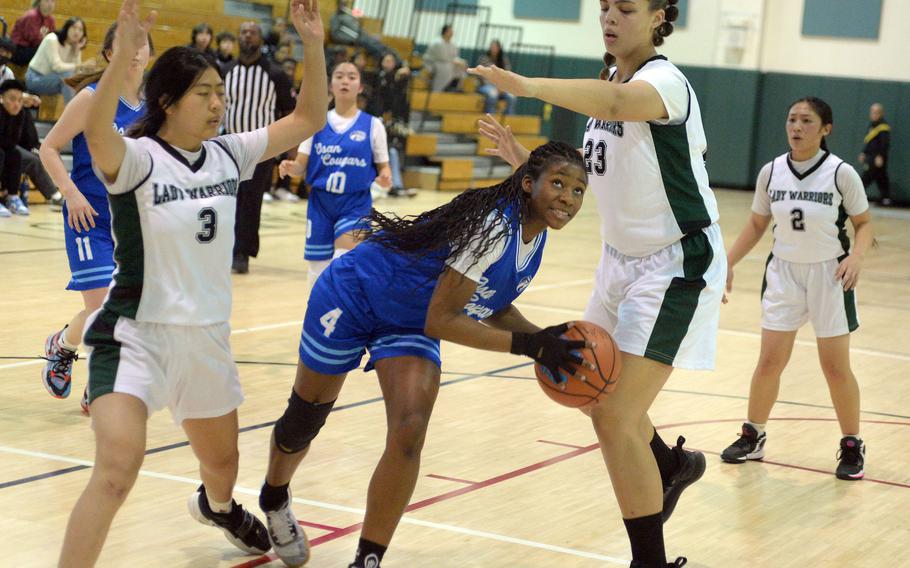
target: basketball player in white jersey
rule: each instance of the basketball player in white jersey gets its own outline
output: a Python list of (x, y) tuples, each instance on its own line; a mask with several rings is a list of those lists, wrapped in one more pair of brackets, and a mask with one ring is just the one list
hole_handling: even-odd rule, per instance
[(291, 0), (291, 18), (303, 42), (306, 87), (291, 114), (261, 130), (215, 137), (224, 114), (224, 85), (213, 58), (187, 47), (174, 47), (160, 56), (148, 75), (145, 89), (147, 112), (124, 137), (111, 128), (118, 102), (119, 86), (125, 81), (133, 55), (144, 47), (156, 13), (139, 19), (139, 0), (124, 0), (118, 22), (112, 59), (96, 89), (84, 130), (96, 171), (109, 190), (117, 269), (103, 306), (87, 323), (85, 344), (93, 349), (89, 358), (89, 398), (97, 451), (91, 478), (69, 518), (59, 566), (92, 566), (97, 561), (112, 520), (136, 480), (146, 446), (147, 416), (167, 405), (200, 462), (201, 487), (189, 498), (190, 514), (201, 523), (221, 528), (231, 542), (248, 553), (262, 554), (271, 547), (263, 523), (231, 499), (238, 468), (238, 407), (244, 399), (229, 344), (231, 300), (230, 272), (237, 190), (240, 182), (251, 177), (256, 164), (297, 145), (323, 127), (327, 102), (322, 23), (316, 0)]
[[(765, 426), (778, 395), (780, 377), (790, 357), (798, 329), (811, 320), (816, 335), (819, 357), (842, 433), (836, 477), (856, 481), (864, 476), (865, 446), (860, 435), (860, 392), (849, 362), (850, 333), (858, 328), (855, 289), (864, 257), (873, 242), (871, 215), (861, 178), (854, 168), (828, 151), (824, 138), (832, 131), (833, 115), (830, 105), (815, 97), (803, 97), (790, 106), (786, 126), (790, 150), (764, 166), (759, 173), (750, 218), (728, 255), (727, 292), (732, 291), (733, 267), (753, 249), (773, 220), (774, 243), (766, 267), (762, 291), (762, 349), (751, 382), (747, 419), (739, 439), (721, 453), (724, 462), (735, 463), (763, 459), (766, 439)], [(855, 245), (852, 249), (845, 225), (848, 217), (855, 230)]]
[[(713, 369), (717, 332), (726, 266), (716, 203), (703, 162), (706, 144), (697, 97), (683, 74), (655, 50), (673, 30), (673, 22), (678, 16), (677, 0), (600, 0), (600, 22), (607, 63), (600, 80), (529, 78), (492, 66), (469, 70), (504, 92), (533, 97), (590, 116), (582, 149), (600, 215), (603, 249), (593, 291), (583, 319), (599, 324), (613, 335), (622, 353), (622, 379), (615, 390), (591, 409), (591, 416), (630, 540), (634, 567), (667, 567), (662, 525), (673, 511), (683, 489), (702, 477), (706, 461), (701, 453), (682, 450), (682, 437), (672, 450), (658, 437), (647, 411), (674, 369)], [(528, 153), (507, 130), (490, 119), (481, 125), (481, 132), (498, 144), (491, 152), (516, 166)], [(670, 566), (681, 566), (686, 560), (679, 556)]]

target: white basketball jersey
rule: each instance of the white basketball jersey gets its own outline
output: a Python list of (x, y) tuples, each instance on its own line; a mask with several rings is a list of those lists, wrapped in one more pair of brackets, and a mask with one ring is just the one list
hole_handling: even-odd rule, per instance
[[(240, 181), (249, 178), (268, 141), (262, 130), (204, 141), (199, 157), (192, 163), (181, 153), (160, 139), (147, 137), (128, 141), (127, 156), (114, 187), (109, 187), (117, 269), (104, 306), (123, 316), (144, 322), (199, 326), (229, 321), (231, 309), (231, 267), (237, 194)], [(145, 172), (145, 176), (136, 182), (137, 172)], [(245, 144), (238, 142), (245, 138), (252, 143)]]
[(603, 241), (625, 255), (636, 257), (647, 256), (680, 240), (682, 236), (706, 227), (717, 221), (718, 212), (715, 198), (709, 184), (704, 159), (707, 145), (697, 99), (683, 74), (663, 56), (656, 56), (643, 64), (629, 81), (645, 80), (656, 89), (664, 101), (669, 118), (663, 121), (629, 122), (589, 119), (586, 128), (583, 151), (590, 184), (596, 199), (601, 219), (601, 233)]
[(763, 172), (768, 182), (764, 187), (757, 187), (753, 208), (756, 213), (772, 215), (774, 223), (772, 255), (787, 261), (797, 263), (815, 263), (838, 258), (850, 252), (850, 243), (845, 226), (848, 216), (863, 213), (869, 207), (857, 173), (840, 158), (826, 151), (817, 160), (814, 165), (800, 172), (786, 153), (780, 156), (764, 168), (770, 167), (770, 173)]

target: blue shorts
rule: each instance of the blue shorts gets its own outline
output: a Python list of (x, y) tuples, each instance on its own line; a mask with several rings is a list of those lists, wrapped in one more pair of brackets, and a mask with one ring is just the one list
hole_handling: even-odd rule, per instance
[(65, 202), (63, 208), (65, 246), (72, 277), (66, 289), (80, 291), (109, 287), (115, 267), (114, 256), (114, 243), (111, 230), (111, 216), (107, 196), (98, 197), (87, 194), (86, 198), (99, 215), (94, 217), (95, 227), (77, 233), (68, 225), (69, 213)]
[(366, 370), (371, 370), (376, 361), (387, 358), (402, 356), (413, 356), (425, 358), (441, 366), (439, 339), (428, 338), (421, 329), (403, 327), (377, 317), (371, 308), (348, 255), (344, 255), (331, 264), (316, 282), (310, 294), (302, 331), (299, 352), (300, 360), (309, 368), (320, 373), (334, 375), (343, 374), (359, 367), (362, 358), (367, 349), (371, 355)]
[(343, 194), (332, 194), (320, 189), (314, 189), (310, 194), (307, 209), (307, 234), (304, 259), (309, 260), (329, 260), (333, 258), (335, 240), (344, 234), (355, 230), (369, 227), (363, 219), (371, 214), (372, 198), (369, 190)]

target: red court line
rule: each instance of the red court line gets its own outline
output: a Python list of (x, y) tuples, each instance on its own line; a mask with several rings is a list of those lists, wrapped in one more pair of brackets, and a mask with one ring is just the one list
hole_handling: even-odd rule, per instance
[[(581, 446), (572, 451), (476, 483), (410, 504), (404, 512), (410, 512), (515, 478), (584, 454), (599, 448), (599, 442), (586, 446)], [(362, 526), (362, 521), (352, 525), (334, 530), (309, 541), (312, 547), (334, 540), (358, 531)], [(731, 422), (742, 422), (742, 419), (718, 419), (691, 421), (655, 426), (657, 430), (684, 426), (701, 425)], [(231, 568), (253, 568), (270, 562), (278, 558), (273, 553), (234, 566)], [(837, 420), (832, 418), (796, 417), (771, 418), (775, 421), (821, 421), (832, 422)], [(768, 464), (831, 475), (832, 472), (776, 462), (764, 461)], [(910, 426), (910, 422), (875, 420), (860, 420), (864, 423)], [(910, 489), (910, 485), (894, 482), (865, 478), (866, 481)], [(542, 442), (568, 446), (572, 445), (540, 440)], [(700, 450), (708, 453), (717, 455), (716, 452)]]
[(578, 445), (560, 442), (547, 440), (537, 440), (537, 442), (547, 444), (579, 449), (583, 447)]
[(338, 527), (331, 526), (313, 522), (302, 520), (298, 520), (298, 524), (304, 526), (318, 529), (330, 532), (334, 532), (342, 529)]
[(425, 477), (435, 478), (436, 479), (451, 481), (471, 485), (475, 484), (476, 482), (466, 480), (458, 478), (449, 477), (436, 474), (429, 474)]

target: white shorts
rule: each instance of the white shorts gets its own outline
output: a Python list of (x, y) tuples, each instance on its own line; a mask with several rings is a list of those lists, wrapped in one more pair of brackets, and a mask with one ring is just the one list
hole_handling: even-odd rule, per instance
[(621, 351), (651, 359), (677, 368), (698, 370), (714, 368), (721, 301), (726, 277), (726, 258), (720, 227), (715, 223), (699, 232), (684, 236), (681, 240), (646, 257), (632, 257), (621, 254), (611, 246), (604, 244), (602, 257), (595, 274), (595, 286), (583, 318), (599, 325), (612, 335)]
[(762, 291), (762, 328), (773, 331), (796, 331), (810, 319), (817, 338), (836, 337), (850, 333), (860, 327), (857, 315), (855, 290), (844, 291), (842, 282), (834, 277), (840, 261), (836, 259), (815, 263), (794, 263), (772, 256), (766, 267)]
[(93, 401), (100, 396), (113, 392), (133, 395), (144, 402), (150, 415), (166, 406), (170, 409), (174, 421), (179, 425), (186, 419), (211, 418), (225, 415), (237, 408), (244, 401), (238, 373), (229, 345), (230, 327), (227, 322), (205, 326), (183, 326), (141, 322), (101, 309), (87, 323), (84, 341), (89, 348), (89, 400)]

